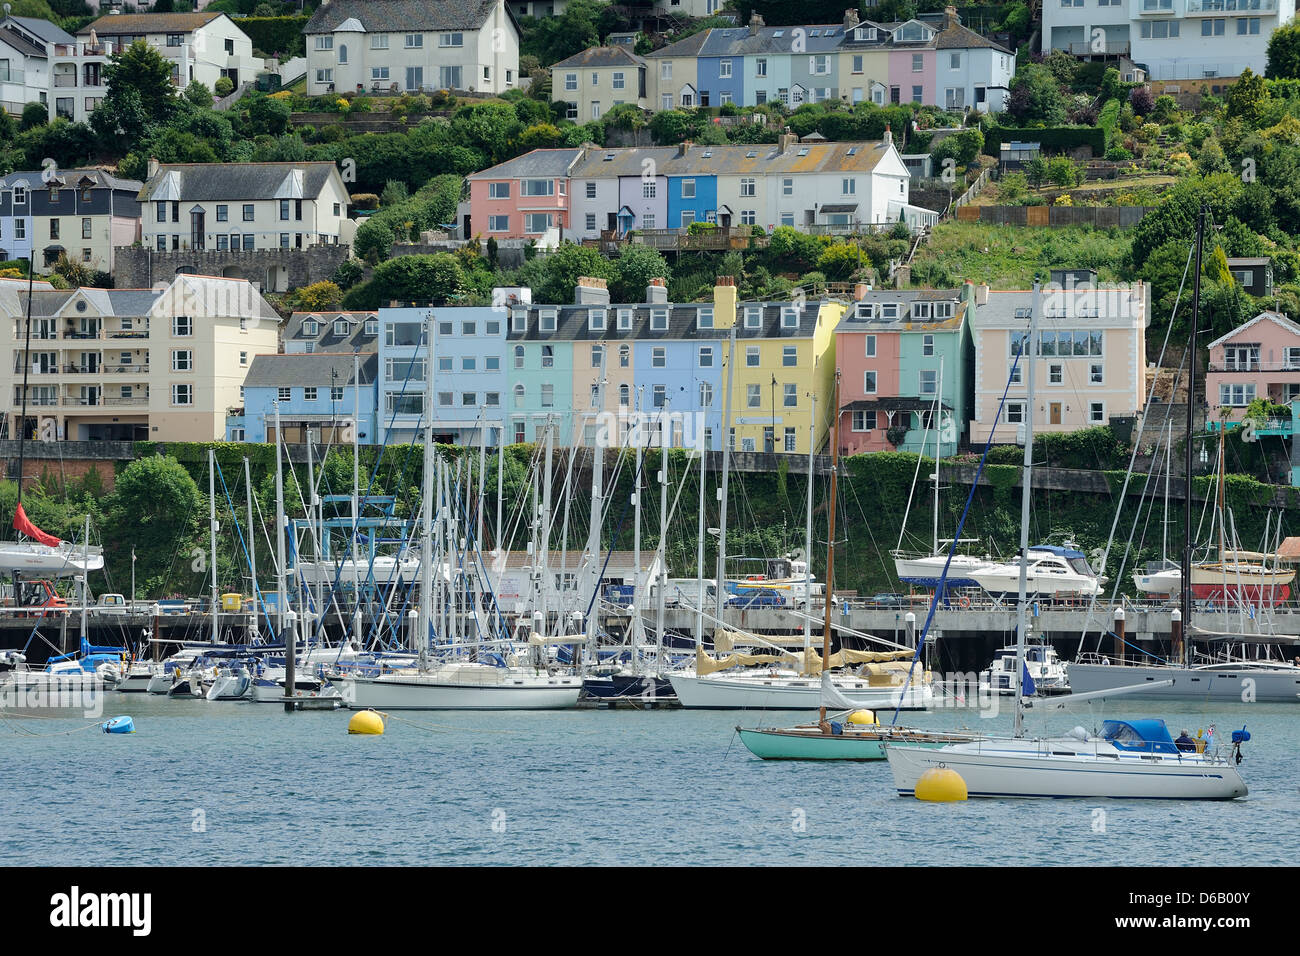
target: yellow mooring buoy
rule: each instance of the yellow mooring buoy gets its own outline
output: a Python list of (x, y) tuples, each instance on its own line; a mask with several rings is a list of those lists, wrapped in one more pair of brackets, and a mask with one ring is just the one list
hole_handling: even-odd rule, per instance
[(968, 793), (965, 781), (955, 770), (945, 767), (934, 767), (925, 771), (918, 780), (913, 793), (918, 800), (932, 802), (950, 802), (967, 800)]
[(870, 710), (857, 710), (848, 715), (846, 719), (846, 723), (852, 725), (875, 725), (877, 722), (874, 712)]
[(357, 711), (348, 722), (348, 734), (379, 735), (384, 734), (384, 722), (380, 714), (372, 710)]

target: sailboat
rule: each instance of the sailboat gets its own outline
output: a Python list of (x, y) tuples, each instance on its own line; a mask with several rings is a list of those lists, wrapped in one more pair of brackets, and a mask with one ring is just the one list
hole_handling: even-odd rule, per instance
[[(910, 554), (902, 549), (903, 536), (906, 530), (907, 516), (904, 516), (898, 547), (893, 552), (896, 574), (901, 582), (926, 587), (936, 587), (947, 567), (946, 588), (974, 587), (978, 584), (971, 574), (991, 567), (994, 562), (971, 555), (954, 554), (950, 557), (940, 546), (951, 542), (942, 542), (938, 537), (940, 478), (940, 460), (942, 456), (943, 416), (943, 363), (941, 358), (938, 379), (938, 385), (931, 425), (923, 434), (921, 451), (913, 484), (925, 459), (925, 443), (932, 429), (935, 436), (934, 482), (932, 551), (925, 555)], [(964, 539), (957, 544), (977, 543), (977, 539)], [(911, 500), (909, 495), (909, 512)]]
[[(1207, 595), (1207, 587), (1222, 601), (1227, 594), (1226, 586), (1252, 579), (1257, 596), (1264, 584), (1263, 576), (1268, 570), (1261, 564), (1253, 572), (1250, 559), (1227, 550), (1223, 526), (1222, 435), (1220, 446), (1219, 514), (1220, 556), (1225, 559), (1217, 565), (1196, 563), (1193, 559), (1193, 503), (1191, 491), (1193, 464), (1194, 399), (1199, 311), (1199, 281), (1204, 228), (1203, 215), (1197, 222), (1196, 261), (1187, 399), (1187, 436), (1184, 465), (1187, 483), (1184, 499), (1184, 544), (1178, 581), (1191, 580), (1191, 589), (1174, 588), (1181, 598), (1181, 607), (1175, 610), (1173, 652), (1170, 660), (1131, 664), (1089, 654), (1065, 665), (1071, 688), (1079, 692), (1102, 692), (1114, 688), (1141, 685), (1136, 696), (1243, 703), (1249, 701), (1300, 703), (1300, 667), (1281, 661), (1216, 661), (1199, 665), (1193, 664), (1193, 597)], [(1288, 584), (1295, 571), (1277, 572), (1288, 576), (1284, 582)]]
[[(1240, 745), (1250, 737), (1244, 728), (1233, 733), (1231, 754), (1207, 748), (1204, 753), (1180, 750), (1162, 720), (1106, 720), (1098, 734), (1090, 734), (1080, 727), (1061, 737), (1035, 738), (1025, 737), (1023, 718), (1027, 705), (1024, 663), (1029, 624), (1027, 580), (1029, 565), (1029, 530), (1033, 459), (1033, 414), (1026, 416), (1022, 491), (1020, 580), (1018, 617), (1016, 688), (1013, 737), (993, 738), (929, 749), (905, 745), (886, 745), (886, 753), (899, 795), (913, 795), (922, 775), (933, 768), (949, 768), (961, 776), (971, 797), (1137, 798), (1158, 799), (1235, 799), (1248, 791), (1235, 766), (1241, 759)], [(1027, 382), (1028, 408), (1033, 406), (1038, 317), (1042, 306), (1037, 283), (1025, 356), (1028, 363)], [(1061, 710), (1069, 702), (1122, 694), (1131, 688), (1118, 688), (1095, 694), (1076, 693), (1053, 699), (1047, 706)]]
[[(828, 554), (823, 651), (819, 658), (808, 646), (800, 657), (778, 649), (776, 654), (732, 654), (721, 660), (711, 658), (697, 645), (695, 666), (668, 675), (682, 707), (724, 709), (824, 709), (823, 685), (827, 683), (842, 693), (852, 694), (863, 708), (926, 709), (934, 700), (933, 684), (927, 672), (918, 680), (911, 680), (912, 665), (902, 666), (914, 656), (910, 650), (879, 652), (843, 649), (832, 656), (830, 646), (835, 518), (838, 471), (838, 413), (831, 438), (832, 461), (828, 521)], [(829, 670), (851, 664), (860, 664), (862, 673), (825, 674)], [(715, 646), (724, 621), (715, 619)], [(838, 409), (838, 372), (835, 388), (835, 409)]]

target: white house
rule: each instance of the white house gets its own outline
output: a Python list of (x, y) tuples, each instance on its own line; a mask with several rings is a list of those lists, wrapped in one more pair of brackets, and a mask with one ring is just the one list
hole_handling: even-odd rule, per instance
[(75, 43), (73, 37), (52, 23), (41, 19), (6, 15), (0, 21), (0, 107), (11, 114), (19, 116), (27, 103), (37, 102), (48, 106), (50, 99), (50, 64), (55, 48), (59, 45)]
[(313, 245), (351, 243), (355, 225), (348, 218), (349, 195), (335, 164), (327, 162), (215, 164), (151, 164), (148, 178), (138, 195), (143, 207), (143, 245), (161, 251), (187, 249), (224, 251), (305, 248)]
[(1082, 56), (1128, 56), (1154, 80), (1193, 80), (1238, 76), (1247, 67), (1263, 75), (1267, 64), (1267, 43), (1273, 31), (1294, 18), (1296, 0), (1095, 0), (1044, 0), (1042, 7), (1044, 48), (1064, 50)]
[(347, 91), (412, 91), (441, 89), (500, 94), (518, 86), (519, 26), (504, 0), (334, 0), (321, 4), (305, 28), (308, 68), (308, 92), (314, 95)]
[(196, 13), (118, 14), (101, 17), (78, 31), (76, 42), (70, 47), (58, 47), (51, 65), (55, 113), (82, 122), (103, 97), (107, 87), (103, 74), (112, 54), (138, 41), (146, 42), (172, 64), (172, 84), (182, 89), (196, 80), (213, 90), (219, 78), (227, 78), (236, 86), (243, 82), (252, 82), (257, 72), (265, 67), (265, 61), (254, 56), (251, 41), (225, 13), (201, 12)]

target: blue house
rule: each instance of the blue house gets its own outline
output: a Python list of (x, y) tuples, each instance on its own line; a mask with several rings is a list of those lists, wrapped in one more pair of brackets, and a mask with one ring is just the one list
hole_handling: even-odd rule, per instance
[(717, 205), (717, 182), (715, 175), (668, 176), (668, 199), (667, 228), (687, 228), (692, 222), (715, 222)]
[(309, 434), (314, 443), (351, 444), (354, 424), (360, 444), (375, 444), (378, 427), (375, 413), (377, 356), (373, 353), (336, 353), (268, 354), (254, 356), (244, 383), (244, 414), (227, 418), (226, 437), (228, 441), (275, 442), (277, 402), (283, 440), (288, 443), (307, 443)]
[(453, 307), (449, 308), (387, 308), (379, 310), (379, 344), (378, 383), (380, 426), (388, 432), (390, 442), (407, 442), (423, 438), (426, 391), (426, 367), (430, 350), (423, 337), (426, 320), (431, 322), (434, 402), (431, 411), (435, 442), (475, 447), (484, 439), (493, 448), (502, 441), (507, 385), (505, 338), (509, 312), (501, 307)]

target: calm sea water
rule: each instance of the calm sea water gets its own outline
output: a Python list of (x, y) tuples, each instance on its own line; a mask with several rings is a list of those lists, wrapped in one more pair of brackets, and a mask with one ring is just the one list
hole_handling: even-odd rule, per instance
[[(85, 720), (0, 720), (0, 791), (11, 822), (0, 850), (2, 864), (82, 865), (171, 864), (930, 864), (1269, 865), (1299, 859), (1300, 706), (1111, 703), (1107, 716), (1165, 716), (1174, 731), (1217, 724), (1220, 735), (1247, 723), (1253, 736), (1242, 767), (1251, 795), (1230, 803), (981, 800), (935, 806), (896, 796), (887, 764), (775, 763), (754, 759), (734, 737), (733, 727), (790, 724), (794, 715), (687, 711), (576, 711), (537, 713), (409, 713), (378, 737), (348, 736), (348, 712), (286, 714), (274, 705), (173, 700), (135, 695), (110, 695), (104, 716), (130, 714), (138, 733), (121, 737), (90, 731), (37, 738), (19, 735), (16, 725), (47, 735), (83, 724)], [(911, 726), (1008, 728), (1009, 716), (986, 721), (970, 710), (903, 715)], [(1086, 711), (1050, 718), (1053, 732), (1100, 721)], [(1098, 806), (1104, 810), (1104, 832), (1096, 832)]]

